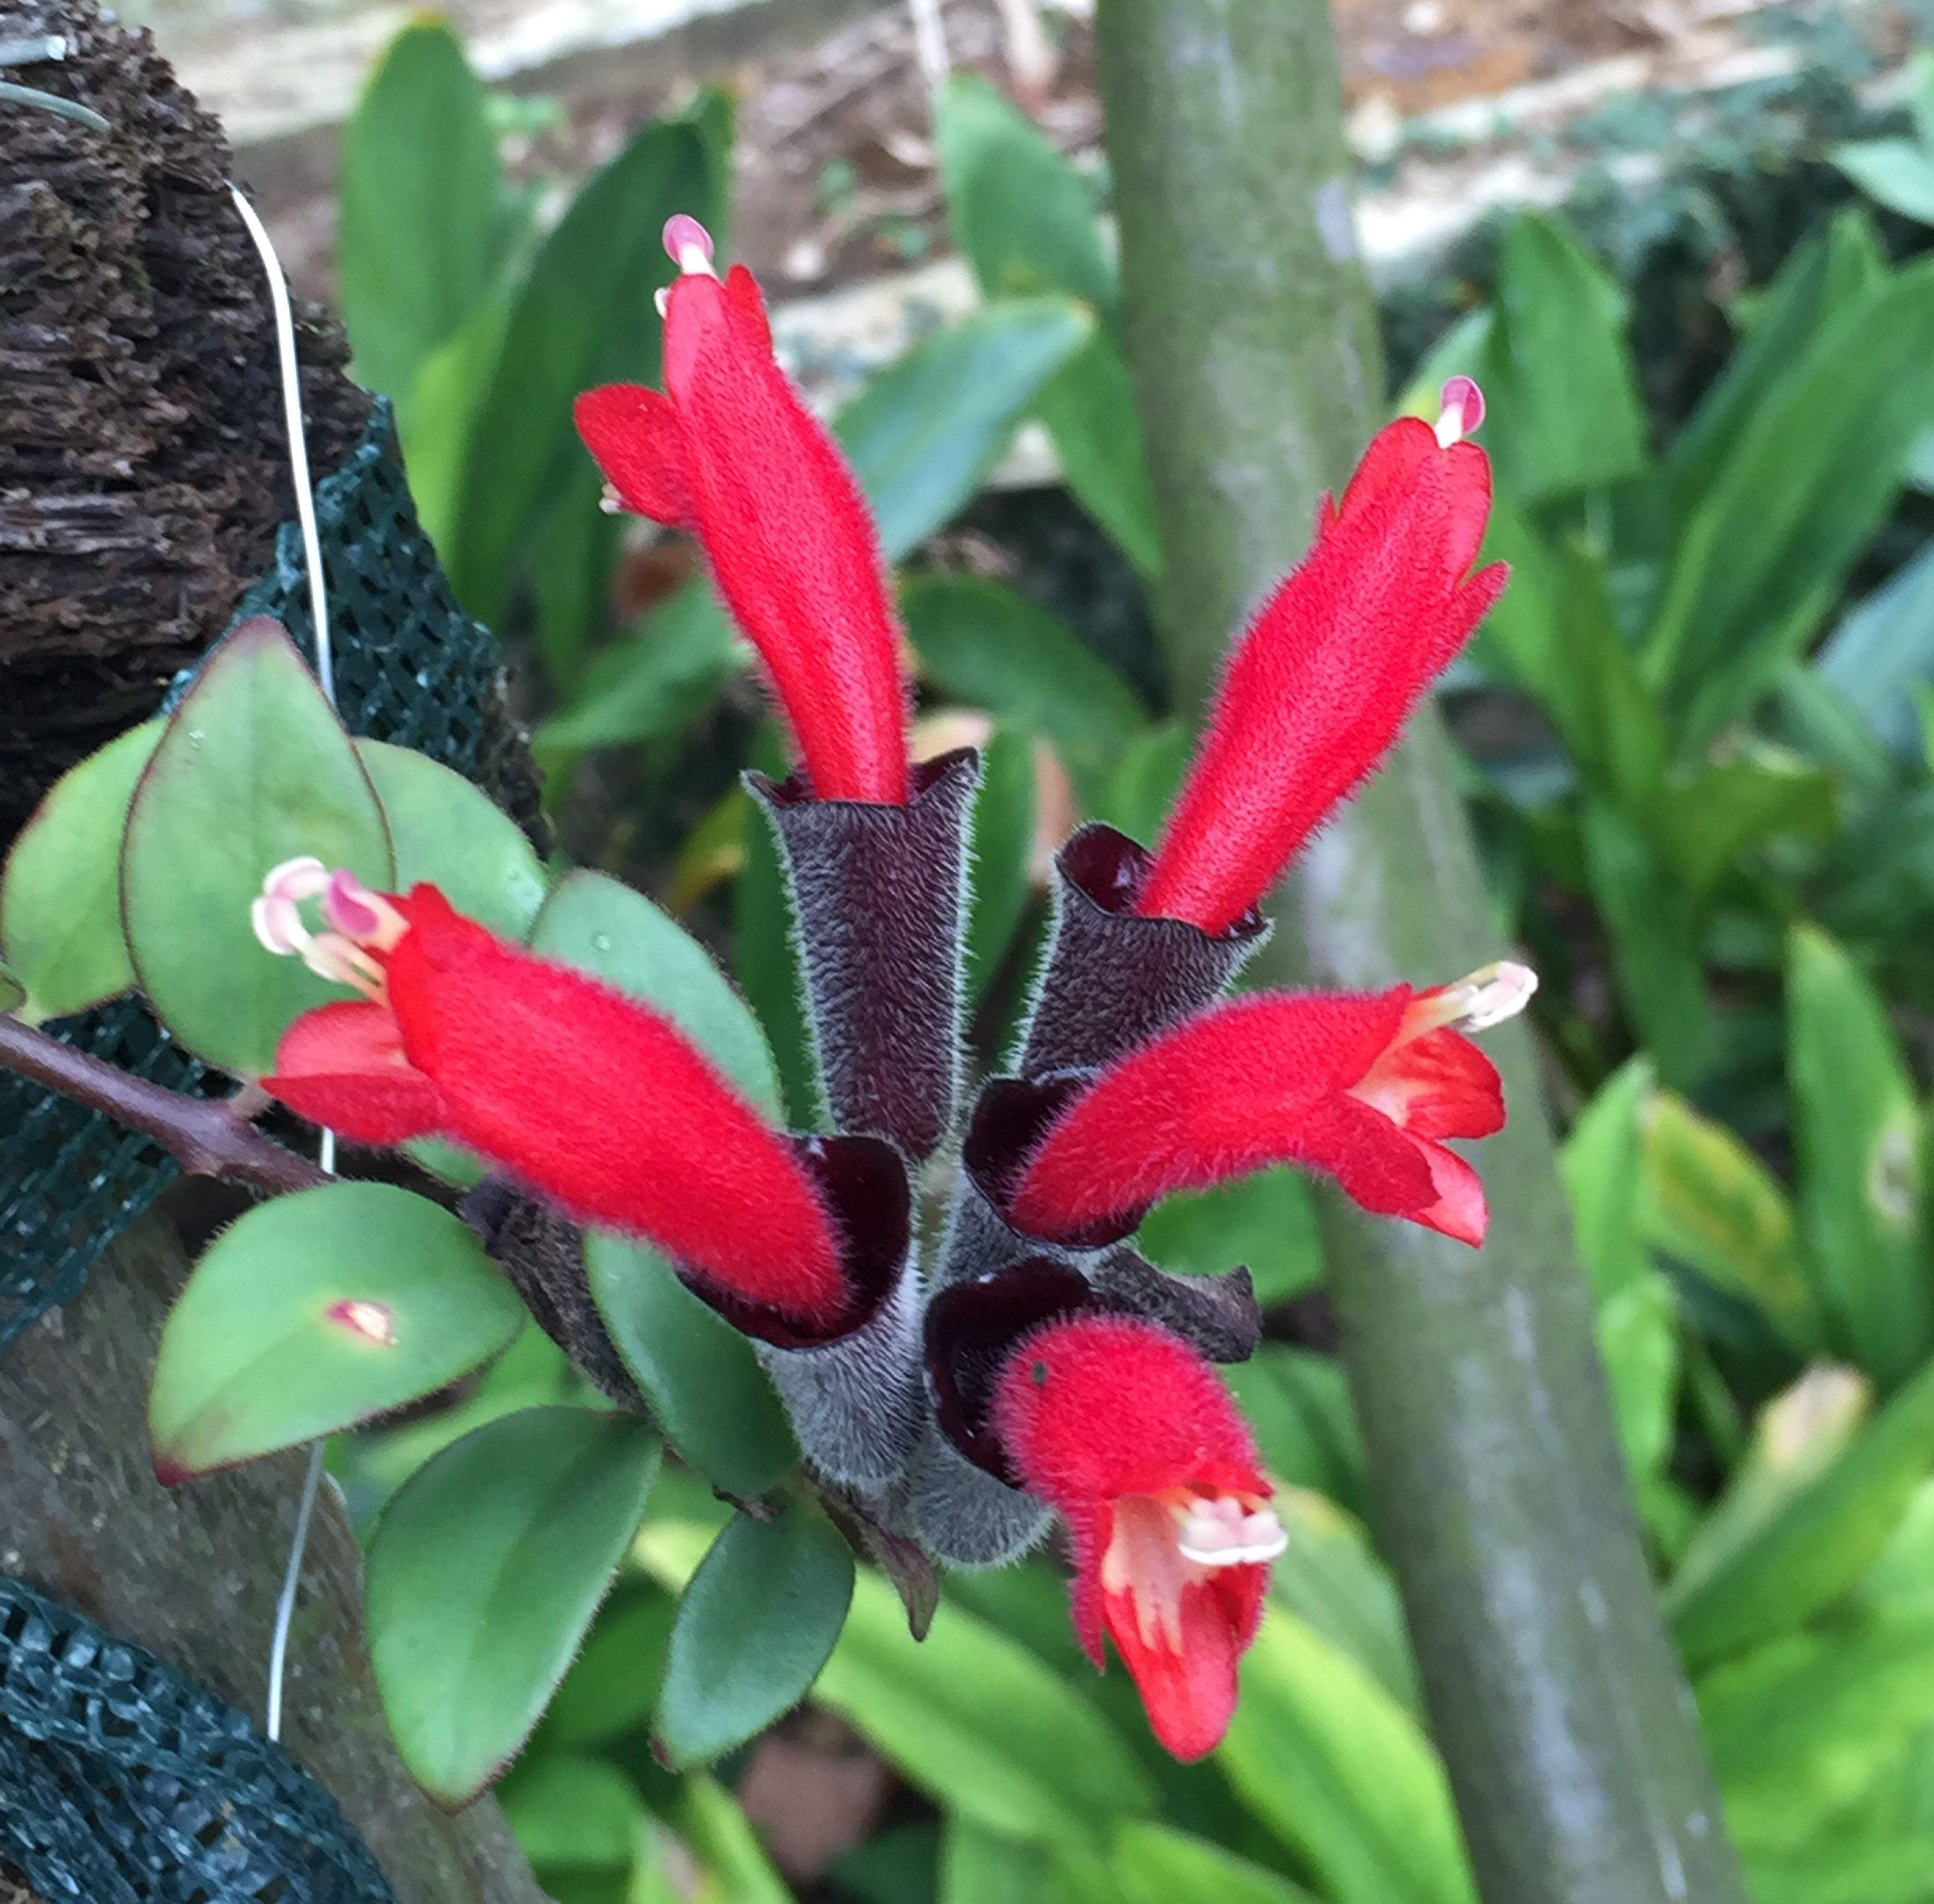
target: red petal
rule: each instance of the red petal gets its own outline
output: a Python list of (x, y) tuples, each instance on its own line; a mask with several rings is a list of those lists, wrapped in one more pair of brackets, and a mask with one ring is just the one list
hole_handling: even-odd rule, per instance
[(1222, 1569), (1211, 1580), (1185, 1587), (1180, 1599), (1181, 1644), (1179, 1650), (1144, 1641), (1131, 1596), (1105, 1596), (1108, 1632), (1137, 1686), (1155, 1737), (1176, 1759), (1186, 1761), (1203, 1758), (1222, 1741), (1237, 1704), (1240, 1657), (1258, 1623), (1268, 1576), (1267, 1566), (1258, 1565)]
[(1222, 684), (1206, 738), (1162, 840), (1137, 910), (1222, 931), (1255, 903), (1314, 828), (1375, 767), (1425, 685), (1461, 646), (1502, 585), (1499, 570), (1463, 580), (1482, 538), (1490, 496), (1488, 461), (1474, 444), (1440, 449), (1429, 426), (1404, 418), (1378, 434), (1339, 505), (1321, 511), (1317, 543), (1304, 562), (1279, 586), (1241, 638)]
[(897, 805), (907, 799), (906, 706), (897, 624), (888, 603), (881, 553), (857, 484), (835, 444), (773, 360), (755, 288), (735, 270), (730, 289), (700, 274), (683, 276), (671, 289), (666, 332), (666, 384), (682, 426), (685, 479), (694, 521), (727, 606), (765, 660), (794, 731), (816, 796)]
[(1047, 1323), (1021, 1340), (996, 1381), (993, 1415), (1003, 1445), (1029, 1487), (1089, 1536), (1092, 1567), (1098, 1569), (1107, 1530), (1094, 1524), (1105, 1502), (1128, 1495), (1157, 1494), (1191, 1485), (1218, 1492), (1266, 1496), (1271, 1492), (1248, 1427), (1216, 1372), (1183, 1342), (1155, 1324), (1132, 1317), (1089, 1315)]
[(1494, 1064), (1470, 1039), (1450, 1027), (1441, 1027), (1399, 1044), (1381, 1057), (1354, 1088), (1352, 1093), (1419, 1138), (1482, 1138), (1502, 1129), (1505, 1120), (1502, 1083)]
[(291, 1024), (278, 1045), (276, 1075), (263, 1080), (264, 1088), (299, 1114), (357, 1143), (387, 1146), (442, 1128), (445, 1110), (434, 1083), (408, 1063), (395, 1018), (374, 1002), (345, 1002), (325, 1006), (303, 1014)]
[(836, 1319), (847, 1295), (837, 1235), (818, 1193), (794, 1153), (666, 1018), (580, 973), (531, 954), (455, 913), (433, 887), (417, 886), (406, 902), (411, 927), (387, 961), (389, 991), (410, 1058), (440, 1089), (450, 1135), (503, 1165), (582, 1220), (640, 1234), (745, 1298), (818, 1325)]
[(574, 417), (580, 436), (627, 508), (655, 521), (676, 527), (687, 526), (691, 513), (683, 471), (683, 453), (677, 414), (664, 396), (641, 386), (607, 385), (580, 394), (574, 405)]
[(1423, 1155), (1432, 1172), (1435, 1200), (1426, 1207), (1405, 1212), (1408, 1219), (1477, 1248), (1482, 1244), (1487, 1229), (1488, 1208), (1481, 1180), (1471, 1165), (1438, 1144), (1420, 1141), (1416, 1147)]
[(1057, 1120), (1023, 1171), (1009, 1214), (1017, 1227), (1044, 1237), (1069, 1235), (1131, 1211), (1176, 1189), (1211, 1185), (1279, 1160), (1302, 1160), (1334, 1169), (1335, 1100), (1360, 1079), (1398, 1030), (1410, 993), (1404, 987), (1383, 994), (1274, 994), (1251, 996), (1211, 1009), (1152, 1039), (1107, 1068)]

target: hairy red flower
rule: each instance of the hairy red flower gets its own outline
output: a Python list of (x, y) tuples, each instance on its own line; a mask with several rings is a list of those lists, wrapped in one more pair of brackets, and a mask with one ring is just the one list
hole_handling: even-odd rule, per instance
[[(301, 952), (313, 967), (371, 995), (306, 1012), (285, 1033), (266, 1089), (294, 1110), (355, 1141), (387, 1145), (432, 1132), (449, 1136), (490, 1158), (580, 1220), (643, 1235), (728, 1292), (815, 1325), (836, 1318), (848, 1296), (836, 1224), (798, 1157), (667, 1019), (580, 972), (534, 955), (456, 913), (433, 886), (418, 885), (403, 899), (369, 894), (309, 862), (274, 873), (257, 914), (258, 934), (273, 950)], [(329, 932), (312, 939), (300, 925), (294, 902), (324, 892)]]
[(1371, 442), (1339, 506), (1325, 501), (1310, 554), (1275, 590), (1252, 621), (1230, 660), (1201, 747), (1163, 835), (1137, 907), (1140, 914), (1187, 920), (1212, 933), (1224, 931), (1252, 907), (1310, 833), (1377, 764), (1426, 684), (1449, 663), (1495, 600), (1506, 578), (1502, 564), (1469, 574), (1483, 539), (1491, 497), (1487, 456), (1463, 437), (1482, 417), (1481, 399), (1469, 379), (1452, 379), (1437, 429), (1412, 417), (1392, 423)]
[(992, 1406), (994, 1429), (1025, 1485), (1062, 1514), (1071, 1533), (1075, 1566), (1071, 1608), (1079, 1640), (1098, 1667), (1103, 1665), (1104, 1629), (1135, 1680), (1156, 1737), (1179, 1759), (1199, 1758), (1221, 1741), (1237, 1702), (1238, 1662), (1259, 1625), (1270, 1561), (1285, 1544), (1251, 1435), (1215, 1372), (1182, 1342), (1155, 1324), (1128, 1317), (1087, 1314), (1047, 1323), (1020, 1340), (999, 1376)]
[(794, 729), (813, 792), (818, 797), (899, 805), (907, 799), (906, 702), (898, 625), (888, 601), (879, 543), (854, 477), (837, 447), (773, 359), (770, 333), (757, 284), (741, 266), (721, 282), (712, 271), (711, 240), (695, 220), (681, 215), (667, 224), (664, 242), (682, 272), (664, 299), (664, 394), (636, 385), (609, 385), (583, 394), (574, 407), (579, 432), (625, 508), (696, 534), (706, 549), (720, 594), (768, 669)]
[(1494, 1066), (1454, 1025), (1478, 1030), (1520, 1009), (1535, 982), (1526, 967), (1504, 965), (1422, 994), (1402, 985), (1382, 994), (1263, 994), (1206, 1010), (1110, 1064), (1055, 1119), (1020, 1173), (1008, 1214), (1018, 1229), (1044, 1238), (1072, 1239), (1114, 1222), (1130, 1227), (1146, 1205), (1174, 1190), (1214, 1184), (1275, 1162), (1291, 1161), (1327, 1172), (1366, 1209), (1404, 1217), (1475, 1246), (1483, 1241), (1488, 1214), (1478, 1174), (1438, 1140), (1491, 1135), (1505, 1122), (1501, 1086)]

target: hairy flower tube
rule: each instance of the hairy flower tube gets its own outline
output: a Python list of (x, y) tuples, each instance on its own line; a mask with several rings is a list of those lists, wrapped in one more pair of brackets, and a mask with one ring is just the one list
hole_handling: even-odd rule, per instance
[(1466, 437), (1482, 420), (1482, 397), (1468, 377), (1449, 381), (1436, 428), (1414, 417), (1396, 420), (1373, 439), (1339, 504), (1324, 502), (1310, 554), (1270, 594), (1240, 639), (1225, 670), (1205, 736), (1136, 901), (1140, 914), (1188, 921), (1214, 934), (1243, 918), (1323, 819), (1375, 768), (1425, 686), (1455, 655), (1502, 590), (1507, 572), (1500, 564), (1470, 573), (1484, 537), (1492, 495), (1488, 458)]
[(664, 242), (681, 273), (664, 297), (664, 393), (635, 385), (607, 385), (580, 396), (574, 409), (578, 430), (624, 508), (694, 534), (703, 546), (721, 595), (767, 668), (794, 730), (812, 793), (821, 799), (899, 805), (908, 799), (907, 705), (898, 625), (888, 600), (878, 540), (854, 477), (834, 443), (775, 362), (761, 293), (748, 271), (736, 266), (721, 283), (712, 269), (711, 239), (696, 220), (681, 215), (667, 223)]
[[(258, 937), (273, 951), (300, 954), (312, 968), (366, 994), (303, 1014), (283, 1036), (266, 1089), (292, 1109), (357, 1142), (388, 1145), (429, 1133), (449, 1136), (491, 1159), (576, 1218), (645, 1236), (724, 1293), (813, 1324), (830, 1322), (848, 1300), (839, 1231), (794, 1144), (772, 1130), (668, 1019), (580, 973), (529, 952), (456, 913), (434, 886), (418, 884), (406, 898), (374, 894), (312, 860), (276, 868), (254, 910)], [(301, 922), (300, 904), (319, 898), (327, 931), (312, 936)]]
[(1077, 1636), (1098, 1668), (1104, 1664), (1104, 1630), (1134, 1677), (1157, 1738), (1179, 1759), (1196, 1759), (1213, 1749), (1225, 1733), (1237, 1701), (1238, 1662), (1259, 1626), (1270, 1563), (1285, 1545), (1252, 1436), (1221, 1382), (1186, 1343), (1140, 1318), (1086, 1313), (1047, 1322), (1018, 1340), (996, 1382), (993, 1411), (995, 1431), (1023, 1483), (1067, 1521), (1074, 1555), (1071, 1608)]
[(1020, 1230), (1050, 1238), (1091, 1241), (1096, 1231), (1125, 1235), (1155, 1199), (1178, 1189), (1207, 1187), (1277, 1161), (1327, 1171), (1364, 1208), (1408, 1219), (1475, 1246), (1482, 1242), (1489, 1216), (1478, 1174), (1440, 1140), (1489, 1135), (1504, 1124), (1502, 1088), (1494, 1066), (1462, 1032), (1484, 1028), (1521, 1010), (1536, 984), (1527, 967), (1503, 964), (1454, 985), (1416, 994), (1403, 985), (1381, 994), (1263, 994), (1237, 1000), (1200, 1013), (1105, 1067), (1056, 1115), (1014, 1184), (1008, 1216)]

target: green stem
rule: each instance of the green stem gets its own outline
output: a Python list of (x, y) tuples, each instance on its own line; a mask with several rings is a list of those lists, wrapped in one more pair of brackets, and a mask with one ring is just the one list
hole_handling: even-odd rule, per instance
[[(1483, 1896), (1493, 1904), (1746, 1904), (1685, 1681), (1659, 1615), (1629, 1496), (1526, 1035), (1517, 1026), (1491, 1035), (1513, 1112), (1508, 1130), (1479, 1148), (1493, 1226), (1481, 1252), (1325, 1199), (1325, 1237), (1351, 1378), (1373, 1461), (1381, 1539), (1398, 1573), (1431, 1710)], [(1381, 382), (1372, 303), (1348, 239), (1345, 154), (1333, 32), (1320, 0), (1102, 0), (1099, 63), (1121, 229), (1128, 343), (1157, 485), (1167, 562), (1156, 607), (1181, 705), (1199, 705), (1232, 627), (1305, 547), (1319, 493), (1341, 485), (1376, 418)], [(1276, 973), (1357, 987), (1449, 980), (1498, 955), (1445, 738), (1426, 708), (1385, 772), (1318, 839), (1291, 889)]]

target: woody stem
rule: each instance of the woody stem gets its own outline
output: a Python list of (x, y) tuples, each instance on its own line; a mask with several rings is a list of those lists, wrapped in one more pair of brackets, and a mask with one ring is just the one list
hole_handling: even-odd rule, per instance
[(101, 1112), (161, 1143), (185, 1172), (241, 1184), (275, 1194), (309, 1188), (330, 1181), (318, 1166), (255, 1130), (228, 1102), (194, 1098), (130, 1075), (10, 1016), (0, 1014), (0, 1066)]

